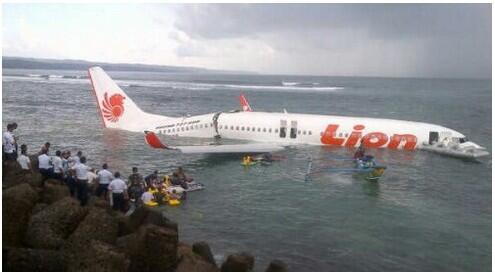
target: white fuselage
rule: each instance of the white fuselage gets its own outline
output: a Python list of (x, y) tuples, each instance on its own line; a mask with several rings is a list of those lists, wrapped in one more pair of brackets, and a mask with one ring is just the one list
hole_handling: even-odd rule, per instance
[[(366, 147), (401, 149), (414, 149), (431, 142), (431, 138), (436, 138), (435, 142), (444, 137), (461, 140), (465, 137), (458, 132), (441, 126), (430, 124), (397, 120), (353, 117), (303, 114), (288, 113), (254, 112), (222, 112), (189, 117), (177, 118), (164, 117), (165, 119), (148, 128), (156, 133), (175, 136), (211, 138), (217, 136), (227, 139), (235, 139), (284, 144), (332, 145), (354, 147), (363, 142)], [(217, 116), (217, 125), (215, 129), (214, 117)]]

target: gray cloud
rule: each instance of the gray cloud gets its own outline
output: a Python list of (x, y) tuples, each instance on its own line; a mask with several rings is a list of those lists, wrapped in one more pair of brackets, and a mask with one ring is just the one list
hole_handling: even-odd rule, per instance
[[(205, 42), (217, 40), (242, 39), (260, 40), (277, 51), (270, 70), (274, 72), (300, 72), (283, 70), (287, 66), (307, 68), (302, 73), (353, 75), (363, 73), (374, 75), (439, 77), (491, 77), (491, 4), (220, 4), (216, 5), (203, 4), (199, 5), (180, 5), (177, 10), (178, 14), (175, 27), (193, 39)], [(342, 66), (345, 62), (354, 62), (354, 64)], [(331, 68), (340, 65), (341, 69)], [(292, 62), (283, 58), (292, 58)]]

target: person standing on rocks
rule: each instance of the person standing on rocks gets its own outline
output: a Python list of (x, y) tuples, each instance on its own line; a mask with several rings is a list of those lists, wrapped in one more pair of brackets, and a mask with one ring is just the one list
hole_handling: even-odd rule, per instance
[(21, 167), (23, 171), (27, 173), (30, 172), (32, 173), (30, 158), (27, 155), (27, 146), (26, 144), (22, 144), (21, 147), (21, 154), (18, 158), (17, 160)]
[(82, 156), (82, 151), (78, 151), (76, 155), (69, 158), (69, 162), (71, 166), (73, 166), (79, 163), (80, 163), (80, 159)]
[(15, 161), (16, 159), (16, 153), (15, 149), (16, 145), (16, 141), (13, 134), (14, 127), (11, 123), (7, 125), (7, 130), (3, 135), (3, 152), (7, 161)]
[(51, 145), (49, 142), (46, 142), (41, 148), (40, 153), (39, 151), (39, 155), (43, 154), (43, 151), (46, 151), (44, 152), (49, 153), (49, 149)]
[(54, 157), (52, 157), (53, 171), (53, 176), (54, 178), (59, 180), (62, 181), (64, 176), (63, 165), (62, 163), (61, 152), (60, 150), (57, 150)]
[(42, 177), (42, 184), (43, 188), (46, 180), (47, 179), (52, 177), (53, 168), (51, 164), (51, 160), (49, 156), (47, 154), (47, 150), (43, 149), (38, 157), (38, 164), (39, 172), (41, 173)]
[(115, 171), (114, 178), (110, 183), (108, 186), (109, 196), (112, 195), (113, 203), (113, 209), (115, 210), (119, 210), (123, 212), (125, 212), (127, 207), (126, 204), (126, 200), (128, 200), (127, 186), (125, 182), (120, 178), (120, 173)]
[(109, 171), (108, 170), (108, 166), (105, 162), (102, 166), (102, 170), (98, 171), (97, 176), (98, 176), (97, 180), (98, 184), (98, 186), (95, 193), (97, 197), (101, 197), (102, 193), (104, 198), (108, 197), (108, 187), (110, 183), (114, 178), (113, 174)]
[(76, 180), (76, 189), (77, 197), (79, 200), (81, 204), (81, 206), (85, 206), (87, 204), (88, 196), (88, 171), (90, 168), (84, 163), (86, 163), (86, 159), (83, 155), (80, 159), (80, 163), (74, 165), (71, 169), (75, 172)]
[(137, 166), (132, 168), (132, 173), (129, 177), (128, 181), (129, 185), (129, 194), (131, 201), (135, 202), (136, 203), (140, 203), (140, 198), (142, 194), (144, 191), (144, 186), (143, 177), (139, 174)]

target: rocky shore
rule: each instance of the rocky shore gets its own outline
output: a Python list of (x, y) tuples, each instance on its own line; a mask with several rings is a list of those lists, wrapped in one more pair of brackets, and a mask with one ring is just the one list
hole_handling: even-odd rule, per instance
[[(71, 198), (67, 187), (57, 180), (49, 180), (41, 188), (41, 176), (36, 169), (33, 173), (24, 173), (16, 163), (4, 163), (3, 178), (3, 228), (3, 271), (195, 271), (252, 271), (254, 267), (254, 257), (248, 253), (230, 254), (221, 265), (217, 265), (210, 248), (206, 242), (198, 242), (191, 245), (179, 241), (178, 224), (166, 218), (160, 211), (144, 207), (137, 208), (129, 217), (119, 212), (112, 210), (107, 202), (92, 196), (87, 206), (81, 207), (78, 201)], [(274, 260), (267, 266), (266, 271), (287, 271), (287, 267), (282, 261)], [(31, 156), (31, 162), (36, 168), (38, 159)]]

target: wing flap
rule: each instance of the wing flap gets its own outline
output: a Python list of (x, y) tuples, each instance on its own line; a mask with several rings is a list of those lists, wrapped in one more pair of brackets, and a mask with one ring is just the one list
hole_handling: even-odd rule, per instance
[(285, 149), (283, 146), (271, 144), (263, 143), (234, 144), (224, 145), (208, 145), (186, 146), (168, 146), (162, 143), (161, 141), (155, 133), (150, 131), (145, 131), (145, 140), (148, 145), (153, 148), (158, 149), (167, 149), (178, 150), (183, 153), (187, 154), (202, 153), (264, 153), (278, 151)]

